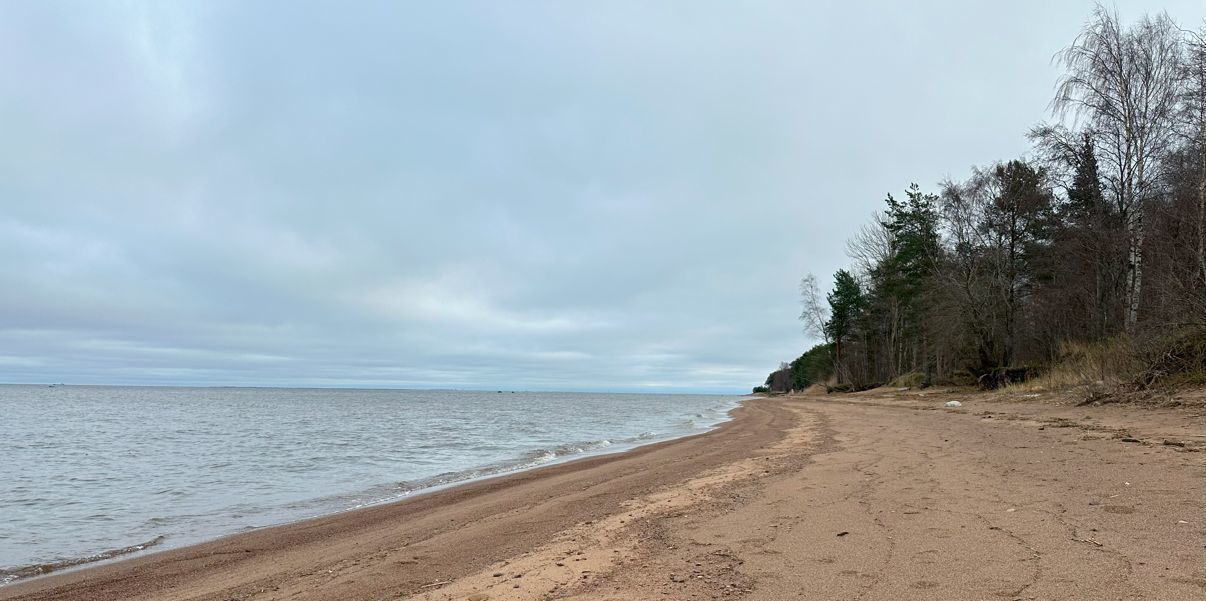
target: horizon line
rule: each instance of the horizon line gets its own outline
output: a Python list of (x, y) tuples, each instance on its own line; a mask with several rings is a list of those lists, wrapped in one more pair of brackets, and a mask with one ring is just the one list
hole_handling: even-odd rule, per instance
[(479, 388), (424, 387), (383, 386), (327, 385), (204, 384), (122, 383), (78, 383), (56, 382), (14, 382), (0, 381), (0, 386), (64, 387), (68, 386), (83, 387), (175, 388), (245, 389), (314, 390), (408, 391), (435, 392), (534, 393), (634, 394), (708, 395), (719, 396), (747, 396), (752, 393), (732, 392), (684, 388), (660, 388), (568, 389), (534, 389), (499, 387)]

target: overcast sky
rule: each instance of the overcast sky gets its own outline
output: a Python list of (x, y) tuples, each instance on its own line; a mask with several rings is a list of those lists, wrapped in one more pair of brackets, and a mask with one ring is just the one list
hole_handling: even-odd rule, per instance
[[(810, 344), (799, 326), (798, 280), (811, 271), (825, 284), (845, 264), (844, 241), (881, 206), (885, 194), (966, 175), (971, 166), (1027, 154), (1026, 129), (1044, 119), (1058, 72), (1049, 59), (1071, 41), (1092, 8), (1089, 2), (620, 2), (54, 2), (0, 2), (0, 382), (128, 383), (542, 389), (746, 391)], [(1165, 5), (1183, 25), (1201, 22), (1200, 0)], [(1122, 2), (1118, 9), (1130, 22), (1151, 2)]]

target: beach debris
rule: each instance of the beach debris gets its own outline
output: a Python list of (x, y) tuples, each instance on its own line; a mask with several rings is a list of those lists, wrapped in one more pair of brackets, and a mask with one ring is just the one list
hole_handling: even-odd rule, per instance
[(836, 534), (837, 537), (843, 537), (848, 535), (850, 533), (847, 531), (843, 531)]
[(1185, 520), (1178, 520), (1177, 524), (1188, 524), (1189, 522)]
[(1011, 512), (1016, 512), (1016, 508), (1011, 507), (1006, 510), (1006, 512), (1013, 513)]
[(420, 587), (421, 589), (437, 587), (446, 585), (451, 583), (453, 580), (448, 580), (446, 581), (438, 581), (427, 584)]
[(1121, 438), (1121, 442), (1132, 443), (1137, 443), (1141, 442), (1141, 440), (1136, 438), (1130, 437), (1123, 437), (1125, 438)]
[(945, 407), (950, 408), (957, 408), (962, 406), (962, 402), (952, 400), (945, 403)]
[(1165, 439), (1162, 444), (1167, 446), (1186, 447), (1185, 442)]

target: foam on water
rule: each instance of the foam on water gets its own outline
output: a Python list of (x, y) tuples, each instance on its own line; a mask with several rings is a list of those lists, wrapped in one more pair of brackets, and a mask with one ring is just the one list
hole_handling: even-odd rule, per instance
[(6, 462), (0, 494), (0, 583), (135, 553), (156, 546), (178, 546), (254, 528), (386, 502), (441, 487), (701, 432), (723, 421), (741, 398), (724, 396), (428, 391), (114, 387), (0, 385), (0, 454)]

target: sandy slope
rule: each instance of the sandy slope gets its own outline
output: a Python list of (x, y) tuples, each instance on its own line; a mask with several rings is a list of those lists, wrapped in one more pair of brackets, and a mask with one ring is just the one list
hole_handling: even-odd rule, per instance
[[(1202, 414), (1190, 409), (1084, 408), (1047, 404), (1042, 398), (908, 393), (769, 399), (749, 403), (734, 423), (707, 435), (466, 486), (392, 505), (261, 531), (202, 545), (0, 588), (2, 599), (371, 599), (483, 600), (571, 598), (589, 600), (686, 599), (1206, 599), (1206, 452)], [(966, 401), (958, 411), (940, 408), (953, 397)]]

